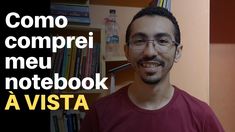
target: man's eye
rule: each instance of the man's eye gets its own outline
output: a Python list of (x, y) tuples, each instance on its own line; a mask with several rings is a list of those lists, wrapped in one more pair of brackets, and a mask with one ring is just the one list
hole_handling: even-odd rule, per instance
[(132, 42), (137, 43), (144, 43), (146, 41), (142, 39), (138, 39), (140, 40), (135, 40)]
[(169, 42), (169, 40), (165, 39), (159, 39), (158, 42), (160, 44), (168, 44)]

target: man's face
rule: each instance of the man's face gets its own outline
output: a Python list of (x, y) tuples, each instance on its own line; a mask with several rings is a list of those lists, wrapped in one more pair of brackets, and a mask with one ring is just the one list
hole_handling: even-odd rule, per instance
[[(165, 39), (169, 39), (175, 42), (174, 31), (174, 26), (171, 21), (164, 17), (160, 16), (144, 16), (137, 19), (132, 23), (131, 27), (130, 40), (130, 44), (128, 48), (126, 45), (125, 50), (126, 56), (134, 68), (138, 76), (146, 83), (151, 84), (155, 84), (168, 75), (173, 63), (179, 59), (181, 51), (181, 48), (176, 48), (175, 44), (172, 43), (166, 47), (159, 46), (159, 43), (163, 42), (164, 44)], [(147, 41), (147, 43), (139, 49), (134, 46), (139, 46), (137, 45), (133, 46), (133, 43), (137, 43), (143, 40), (155, 40), (155, 42), (151, 41)]]

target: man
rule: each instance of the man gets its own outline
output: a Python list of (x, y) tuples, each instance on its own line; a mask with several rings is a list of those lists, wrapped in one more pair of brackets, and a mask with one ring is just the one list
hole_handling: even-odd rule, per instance
[(177, 22), (174, 16), (164, 8), (156, 7), (147, 7), (136, 14), (127, 29), (126, 36), (126, 40), (125, 53), (128, 60), (132, 65), (135, 70), (135, 78), (133, 83), (129, 86), (120, 90), (109, 96), (103, 98), (96, 102), (86, 117), (82, 125), (81, 132), (224, 132), (224, 130), (213, 112), (207, 104), (193, 97), (170, 83), (170, 71), (174, 63), (178, 61), (180, 58), (182, 50), (182, 46), (180, 43), (180, 30)]

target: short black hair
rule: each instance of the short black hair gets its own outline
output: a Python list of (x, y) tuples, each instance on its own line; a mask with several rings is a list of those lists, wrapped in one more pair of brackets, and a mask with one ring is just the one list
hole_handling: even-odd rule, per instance
[(141, 10), (135, 15), (130, 23), (127, 28), (126, 33), (126, 44), (129, 45), (129, 39), (131, 31), (131, 26), (134, 21), (139, 18), (145, 16), (154, 16), (156, 15), (168, 18), (173, 24), (175, 28), (174, 32), (175, 40), (178, 43), (180, 43), (181, 39), (180, 31), (178, 23), (176, 19), (171, 12), (170, 12), (166, 9), (162, 7), (150, 6), (147, 7)]

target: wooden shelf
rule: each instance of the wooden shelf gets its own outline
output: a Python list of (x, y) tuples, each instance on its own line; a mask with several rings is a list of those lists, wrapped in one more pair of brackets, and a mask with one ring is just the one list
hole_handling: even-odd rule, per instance
[(121, 6), (136, 7), (143, 7), (148, 6), (148, 4), (153, 0), (127, 0), (123, 1), (117, 0), (90, 0), (90, 4), (99, 5), (108, 5), (117, 6)]
[(127, 58), (124, 56), (117, 56), (115, 57), (105, 57), (105, 61), (108, 62), (110, 62), (115, 61), (113, 62), (118, 61), (127, 61)]
[(51, 0), (51, 2), (56, 3), (66, 3), (81, 4), (86, 4), (101, 5), (117, 6), (137, 7), (145, 7), (149, 5), (149, 3), (153, 0), (127, 0), (123, 1), (117, 0), (88, 0), (90, 1), (86, 0)]
[(51, 3), (65, 3), (78, 4), (82, 4), (86, 5), (90, 3), (89, 2), (88, 0), (51, 0)]
[(96, 94), (100, 94), (106, 90), (97, 90), (93, 89), (95, 90), (75, 90), (65, 91), (67, 90), (63, 91), (58, 91), (60, 90), (53, 91), (53, 93), (58, 94), (90, 94), (88, 93)]

